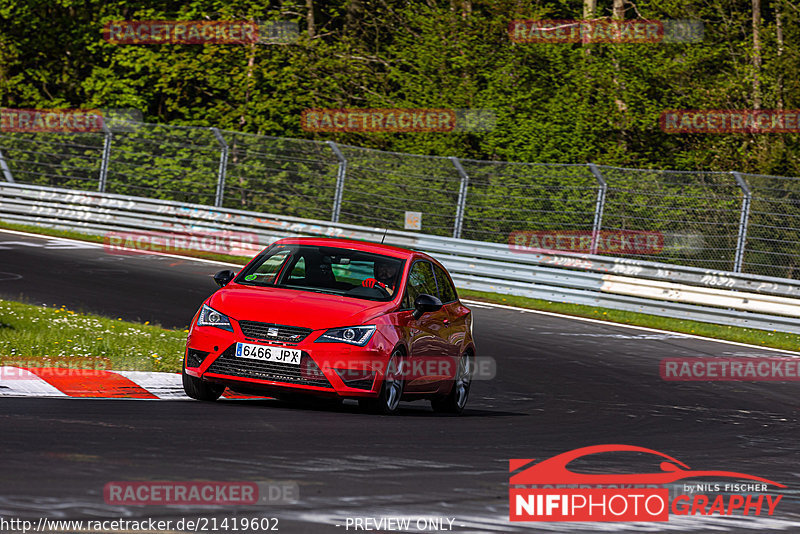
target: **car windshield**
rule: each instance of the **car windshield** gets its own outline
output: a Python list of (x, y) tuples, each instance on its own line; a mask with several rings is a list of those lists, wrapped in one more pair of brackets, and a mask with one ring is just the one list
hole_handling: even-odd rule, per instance
[(399, 286), (405, 261), (397, 258), (344, 248), (314, 245), (289, 244), (272, 246), (261, 254), (236, 277), (236, 283), (255, 286), (287, 288), (332, 294), (361, 299), (387, 301), (395, 296)]

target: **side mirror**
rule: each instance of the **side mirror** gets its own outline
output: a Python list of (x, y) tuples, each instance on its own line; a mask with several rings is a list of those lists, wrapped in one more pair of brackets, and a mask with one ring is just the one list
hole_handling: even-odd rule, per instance
[(229, 283), (235, 277), (235, 273), (230, 270), (223, 270), (216, 273), (213, 278), (216, 283), (221, 287), (223, 287)]
[(415, 299), (413, 315), (414, 319), (419, 319), (424, 313), (437, 311), (443, 307), (443, 305), (439, 298), (428, 294), (421, 294)]

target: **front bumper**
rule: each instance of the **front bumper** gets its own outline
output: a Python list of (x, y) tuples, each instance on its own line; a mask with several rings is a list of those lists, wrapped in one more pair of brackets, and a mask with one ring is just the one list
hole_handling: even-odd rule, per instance
[[(379, 327), (365, 347), (359, 347), (343, 343), (314, 343), (323, 331), (313, 331), (298, 344), (246, 337), (237, 323), (231, 320), (234, 333), (214, 327), (193, 327), (190, 332), (184, 357), (186, 374), (228, 386), (238, 391), (272, 393), (289, 392), (306, 393), (323, 396), (334, 396), (354, 398), (371, 398), (377, 395), (392, 348)], [(236, 342), (243, 342), (302, 350), (300, 365), (249, 359), (236, 357)]]

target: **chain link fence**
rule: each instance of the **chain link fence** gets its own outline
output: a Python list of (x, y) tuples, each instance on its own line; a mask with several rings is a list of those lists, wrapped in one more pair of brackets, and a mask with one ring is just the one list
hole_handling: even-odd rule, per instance
[(22, 183), (46, 185), (76, 189), (98, 189), (100, 170), (103, 159), (104, 137), (102, 133), (85, 133), (62, 134), (18, 133), (10, 134), (0, 133), (0, 179)]
[(742, 174), (750, 193), (749, 208), (744, 224), (746, 228), (742, 271), (798, 279), (800, 271), (800, 178), (795, 178), (749, 174)]
[(341, 152), (348, 164), (343, 186), (339, 222), (396, 229), (405, 229), (405, 212), (417, 212), (422, 214), (421, 224), (423, 232), (438, 235), (452, 236), (456, 225), (456, 215), (461, 179), (452, 161), (448, 158), (423, 156), (380, 151), (349, 146), (340, 146)]
[[(687, 265), (722, 271), (733, 271), (735, 266), (743, 192), (732, 174), (719, 172), (695, 172), (629, 169), (598, 166), (608, 186), (601, 228), (611, 231), (630, 230), (656, 232), (661, 236), (661, 249), (656, 255), (657, 261)], [(629, 254), (628, 258), (653, 259), (653, 254)]]
[(508, 242), (511, 233), (536, 232), (540, 237), (559, 232), (570, 234), (593, 231), (598, 192), (598, 183), (587, 165), (552, 165), (462, 160), (463, 167), (468, 177), (468, 192), (465, 204), (462, 237), (479, 241)]
[[(731, 173), (629, 169), (587, 164), (538, 164), (484, 161), (396, 153), (325, 142), (271, 137), (208, 128), (128, 123), (103, 127), (103, 131), (78, 133), (40, 133), (0, 132), (0, 180), (179, 201), (399, 230), (418, 230), (422, 233), (521, 246), (527, 250), (547, 249), (570, 250), (699, 267), (711, 270), (742, 272), (793, 279), (800, 275), (800, 178)], [(625, 241), (641, 236), (656, 240), (645, 247), (624, 247)], [(589, 250), (574, 243), (592, 243)]]
[[(224, 131), (220, 134), (228, 148), (228, 156), (222, 196), (218, 205), (230, 208), (317, 219), (329, 220), (332, 215), (337, 182), (339, 160), (328, 144), (305, 140), (269, 137)], [(210, 174), (212, 182), (218, 175)]]
[(202, 204), (214, 204), (216, 195), (216, 179), (220, 158), (220, 145), (211, 129), (147, 124), (143, 124), (125, 131), (108, 133), (109, 151), (107, 162), (107, 176), (101, 178), (97, 188), (106, 192), (126, 195), (159, 198)]

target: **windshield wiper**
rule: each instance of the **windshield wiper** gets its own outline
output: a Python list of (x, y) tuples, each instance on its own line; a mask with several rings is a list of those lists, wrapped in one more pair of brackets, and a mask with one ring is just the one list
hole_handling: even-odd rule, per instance
[(302, 286), (282, 284), (274, 287), (284, 288), (295, 289), (324, 294), (342, 295), (343, 293), (339, 291), (335, 290), (328, 290), (320, 288), (315, 288), (306, 286)]

